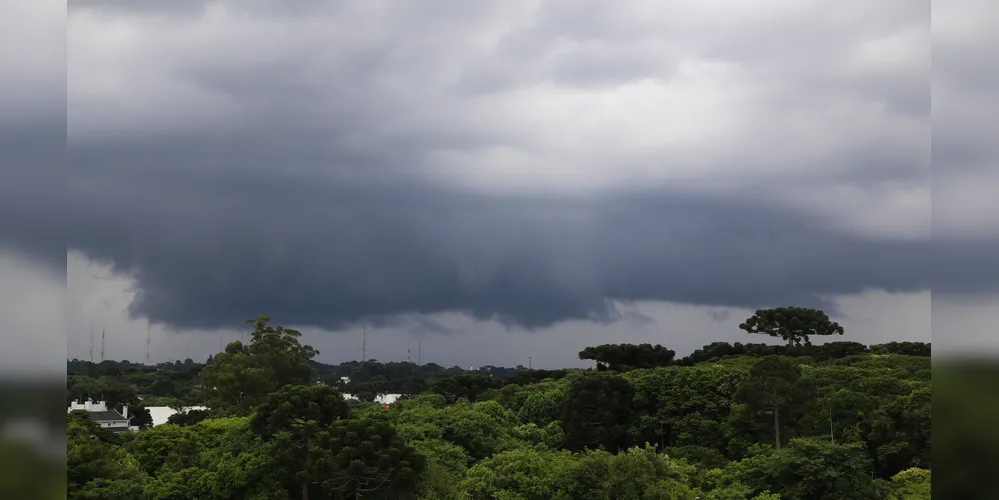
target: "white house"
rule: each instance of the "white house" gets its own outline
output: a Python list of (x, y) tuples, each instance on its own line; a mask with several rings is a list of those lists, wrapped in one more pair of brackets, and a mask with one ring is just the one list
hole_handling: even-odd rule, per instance
[(113, 408), (108, 408), (105, 401), (95, 402), (89, 399), (84, 402), (72, 402), (68, 409), (68, 413), (75, 411), (84, 411), (88, 412), (88, 417), (95, 422), (101, 427), (116, 432), (131, 430), (138, 430), (138, 426), (131, 426), (127, 406), (123, 406), (120, 413)]

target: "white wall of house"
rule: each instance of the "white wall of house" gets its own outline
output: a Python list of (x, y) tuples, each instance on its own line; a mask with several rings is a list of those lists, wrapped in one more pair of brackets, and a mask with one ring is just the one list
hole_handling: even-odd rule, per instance
[[(149, 412), (152, 419), (152, 426), (155, 427), (167, 423), (169, 417), (177, 413), (177, 410), (166, 406), (151, 406), (146, 408)], [(182, 411), (187, 412), (193, 410), (207, 410), (209, 407), (201, 406), (192, 406), (188, 407), (184, 407)]]

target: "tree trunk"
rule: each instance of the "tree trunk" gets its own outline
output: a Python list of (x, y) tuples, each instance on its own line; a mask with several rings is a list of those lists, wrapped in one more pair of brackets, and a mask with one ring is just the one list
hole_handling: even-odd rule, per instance
[(310, 433), (307, 427), (304, 431), (304, 444), (305, 454), (303, 466), (303, 483), (301, 489), (301, 496), (302, 500), (309, 500), (309, 474), (310, 460), (309, 437)]
[(774, 421), (775, 450), (780, 450), (781, 448), (780, 424), (779, 419), (779, 405), (775, 405), (773, 409)]

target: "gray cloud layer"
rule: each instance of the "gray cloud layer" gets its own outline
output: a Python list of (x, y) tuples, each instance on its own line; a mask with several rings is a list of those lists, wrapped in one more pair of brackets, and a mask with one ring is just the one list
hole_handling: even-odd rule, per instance
[[(791, 302), (824, 305), (822, 295), (855, 293), (870, 285), (895, 291), (927, 287), (925, 242), (872, 241), (813, 228), (816, 222), (748, 200), (712, 199), (661, 189), (597, 196), (551, 199), (473, 196), (427, 185), (335, 182), (321, 176), (258, 172), (254, 174), (171, 168), (167, 177), (154, 149), (145, 146), (141, 155), (74, 155), (74, 163), (87, 174), (74, 191), (89, 204), (72, 226), (87, 229), (74, 235), (80, 249), (134, 271), (142, 289), (132, 312), (183, 327), (214, 327), (244, 319), (248, 311), (264, 310), (308, 324), (337, 328), (360, 318), (415, 312), (466, 311), (480, 318), (495, 318), (528, 327), (545, 326), (564, 319), (616, 320), (618, 315), (606, 299), (667, 301), (749, 307)], [(126, 174), (114, 166), (142, 163), (141, 172)], [(171, 153), (169, 161), (185, 164), (199, 159)], [(230, 149), (224, 155), (228, 162), (241, 163)], [(212, 148), (183, 147), (177, 151), (206, 151)], [(255, 151), (239, 154), (251, 162)]]
[[(609, 322), (621, 319), (613, 301), (657, 300), (749, 308), (790, 303), (834, 308), (825, 297), (878, 288), (896, 292), (934, 288), (960, 294), (996, 290), (999, 276), (980, 271), (996, 248), (991, 239), (929, 247), (929, 3), (898, 0), (877, 5), (848, 1), (831, 17), (819, 1), (745, 8), (726, 2), (674, 5), (658, 2), (593, 3), (588, 10), (573, 2), (441, 3), (434, 9), (352, 2), (170, 3), (143, 8), (127, 2), (76, 2), (71, 8), (69, 193), (55, 201), (49, 234), (135, 275), (140, 292), (130, 311), (173, 326), (208, 328), (238, 324), (249, 315), (265, 311), (285, 321), (334, 328), (411, 313), (461, 312), (533, 329), (573, 318)], [(36, 220), (3, 218), (4, 232), (17, 241), (38, 241)], [(933, 153), (935, 163), (956, 162), (977, 150), (961, 144), (957, 133)], [(33, 202), (34, 190), (1, 188), (8, 208)]]

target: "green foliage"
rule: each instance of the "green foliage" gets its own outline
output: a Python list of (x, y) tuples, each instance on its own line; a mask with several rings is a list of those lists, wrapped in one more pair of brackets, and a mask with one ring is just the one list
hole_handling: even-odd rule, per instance
[(268, 396), (267, 400), (259, 406), (250, 422), (252, 431), (266, 440), (283, 431), (292, 431), (305, 434), (310, 430), (328, 427), (337, 421), (349, 417), (350, 408), (338, 392), (327, 386), (297, 386), (289, 385)]
[(564, 396), (564, 392), (557, 390), (549, 390), (531, 393), (520, 408), (518, 415), (520, 422), (525, 423), (531, 423), (542, 427), (560, 419), (561, 414), (561, 409)]
[(183, 427), (190, 426), (209, 418), (211, 414), (210, 410), (205, 410), (191, 409), (193, 410), (180, 411), (169, 416), (167, 420), (167, 423)]
[(469, 469), (461, 485), (461, 489), (467, 499), (552, 500), (571, 500), (577, 497), (580, 486), (577, 480), (581, 463), (568, 451), (554, 451), (542, 446), (535, 448), (521, 448), (500, 453), (484, 460)]
[(616, 451), (627, 447), (628, 437), (627, 432), (631, 417), (634, 394), (634, 388), (630, 382), (620, 376), (606, 375), (594, 375), (578, 378), (573, 382), (563, 403), (562, 421), (565, 432), (565, 445), (569, 450), (578, 451), (588, 448)]
[(714, 365), (691, 367), (672, 367), (630, 372), (624, 377), (632, 382), (635, 388), (635, 416), (629, 429), (634, 443), (652, 443), (662, 447), (696, 445), (704, 446), (719, 450), (727, 450), (729, 438), (726, 420), (732, 412), (732, 406), (741, 385), (748, 377), (748, 369)]
[(891, 490), (889, 494), (889, 500), (931, 500), (931, 475), (929, 470), (916, 468), (911, 468), (900, 472), (891, 478)]
[[(473, 460), (480, 460), (501, 451), (512, 448), (517, 445), (513, 430), (517, 422), (514, 415), (494, 401), (471, 403), (463, 400), (443, 408), (436, 408), (429, 406), (415, 406), (402, 409), (396, 417), (395, 422), (399, 425), (415, 426), (415, 429), (434, 429), (441, 438), (464, 449)], [(425, 437), (437, 437), (429, 434)]]
[(787, 417), (787, 410), (794, 403), (804, 398), (801, 388), (797, 383), (800, 375), (800, 368), (785, 358), (776, 356), (768, 356), (759, 360), (751, 369), (749, 378), (745, 380), (740, 389), (739, 398), (746, 406), (747, 412), (752, 415), (769, 414), (772, 420), (774, 444), (775, 448), (779, 450), (782, 444), (781, 435), (782, 426), (781, 419), (782, 411)]
[(779, 485), (778, 492), (784, 500), (839, 500), (843, 499), (860, 500), (876, 498), (869, 460), (857, 444), (841, 445), (817, 438), (793, 439), (788, 446), (772, 455), (766, 469), (771, 485)]
[(325, 468), (328, 472), (319, 477), (323, 492), (338, 492), (349, 498), (389, 493), (398, 494), (415, 490), (426, 465), (426, 460), (398, 438), (392, 426), (387, 422), (376, 419), (350, 419), (335, 422), (330, 428), (329, 437), (323, 444), (328, 454), (323, 459)]
[(891, 342), (889, 343), (869, 346), (871, 354), (897, 354), (915, 356), (923, 356), (927, 357), (931, 356), (931, 344), (920, 342)]
[[(95, 391), (139, 411), (134, 400), (178, 407), (209, 401), (213, 410), (176, 415), (169, 424), (133, 433), (115, 434), (96, 426), (80, 411), (67, 416), (69, 498), (134, 498), (145, 500), (421, 499), (430, 500), (529, 499), (603, 500), (618, 499), (789, 500), (930, 498), (930, 372), (929, 344), (887, 344), (870, 348), (854, 342), (773, 346), (758, 344), (712, 344), (679, 361), (651, 346), (599, 346), (588, 350), (606, 370), (535, 370), (486, 367), (477, 372), (408, 363), (349, 362), (336, 366), (312, 362), (313, 349), (298, 344), (297, 332), (269, 326), (265, 318), (254, 321), (254, 341), (248, 346), (236, 341), (204, 366), (191, 361), (145, 366), (122, 362), (89, 363), (70, 360), (69, 395)], [(343, 400), (339, 391), (348, 387), (372, 392), (408, 388), (410, 394), (385, 409), (377, 404)], [(330, 385), (315, 385), (317, 375)], [(976, 427), (992, 425), (983, 418)]]
[(119, 447), (115, 446), (109, 436), (93, 422), (86, 418), (71, 414), (67, 420), (67, 486), (68, 498), (72, 500), (128, 500), (140, 497), (147, 479), (136, 459)]
[(643, 448), (634, 447), (615, 455), (604, 453), (590, 454), (605, 458), (607, 465), (607, 474), (603, 482), (604, 495), (608, 498), (627, 500), (658, 499), (697, 499), (696, 492), (687, 485), (692, 468), (680, 462), (670, 459), (667, 455), (658, 453), (650, 445)]
[(564, 443), (565, 439), (565, 434), (559, 422), (552, 422), (542, 428), (533, 423), (525, 424), (514, 428), (513, 432), (516, 438), (532, 445), (542, 444), (553, 449), (561, 447)]
[(280, 326), (271, 326), (269, 317), (263, 315), (249, 321), (254, 327), (249, 345), (245, 346), (239, 341), (228, 344), (225, 352), (217, 355), (212, 362), (203, 369), (199, 378), (203, 401), (219, 415), (247, 415), (270, 394), (287, 385), (312, 385), (317, 379), (315, 371), (309, 363), (318, 352), (310, 346), (304, 346), (299, 343), (300, 332)]
[(463, 399), (473, 402), (477, 401), (480, 396), (491, 389), (497, 389), (503, 386), (503, 381), (486, 374), (475, 373), (458, 375), (437, 380), (430, 388), (430, 390), (444, 396), (448, 402), (452, 402)]
[(580, 360), (596, 360), (598, 370), (626, 371), (633, 369), (651, 368), (669, 365), (674, 360), (676, 352), (659, 345), (645, 344), (636, 345), (632, 344), (607, 344), (586, 348), (578, 354)]
[(815, 335), (826, 336), (835, 334), (843, 335), (844, 330), (838, 323), (832, 322), (822, 310), (798, 307), (780, 307), (775, 309), (758, 310), (738, 327), (752, 334), (764, 334), (783, 339), (789, 345), (810, 344), (810, 337)]
[(189, 429), (167, 424), (138, 433), (125, 445), (125, 449), (136, 459), (139, 465), (145, 473), (154, 477), (163, 471), (174, 472), (196, 465), (198, 454), (196, 439), (197, 435)]

